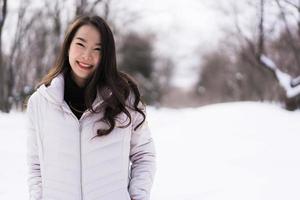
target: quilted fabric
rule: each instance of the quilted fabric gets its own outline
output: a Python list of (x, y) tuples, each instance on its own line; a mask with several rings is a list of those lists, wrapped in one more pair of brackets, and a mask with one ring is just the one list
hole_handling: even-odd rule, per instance
[[(132, 123), (126, 128), (117, 127), (108, 135), (92, 139), (96, 134), (97, 129), (107, 126), (98, 120), (101, 118), (102, 113), (94, 114), (87, 110), (78, 120), (63, 99), (64, 81), (63, 75), (61, 74), (53, 79), (50, 86), (41, 85), (38, 89), (30, 98), (28, 102), (27, 112), (28, 116), (28, 149), (27, 149), (29, 172), (28, 180), (30, 200), (37, 200), (150, 200), (150, 193), (155, 172), (155, 150), (152, 138), (146, 121), (135, 131), (134, 127), (141, 122), (142, 116), (138, 113), (134, 111), (130, 111), (132, 116)], [(117, 126), (127, 124), (128, 119), (125, 114), (119, 114), (117, 122)], [(95, 108), (101, 104), (102, 100), (98, 94), (93, 106)]]

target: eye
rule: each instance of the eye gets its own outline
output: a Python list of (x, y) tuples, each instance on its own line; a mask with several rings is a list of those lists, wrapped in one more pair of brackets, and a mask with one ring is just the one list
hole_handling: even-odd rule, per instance
[(76, 45), (84, 47), (85, 46), (81, 43), (76, 43)]
[(93, 50), (98, 51), (102, 51), (102, 49), (100, 48), (96, 48)]

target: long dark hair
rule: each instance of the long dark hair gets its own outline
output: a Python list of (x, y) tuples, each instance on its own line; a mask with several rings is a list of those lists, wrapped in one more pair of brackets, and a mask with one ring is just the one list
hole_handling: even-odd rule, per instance
[[(68, 59), (68, 52), (73, 38), (80, 27), (84, 25), (92, 25), (98, 30), (101, 35), (102, 50), (101, 51), (101, 60), (95, 71), (88, 82), (86, 87), (85, 100), (86, 107), (96, 114), (98, 112), (92, 108), (92, 106), (96, 92), (100, 91), (99, 93), (103, 99), (103, 103), (101, 105), (101, 110), (104, 111), (104, 115), (100, 120), (108, 125), (108, 129), (98, 129), (96, 137), (109, 134), (115, 128), (116, 124), (117, 116), (124, 112), (129, 119), (128, 123), (120, 128), (128, 127), (132, 121), (132, 117), (128, 109), (136, 111), (143, 116), (143, 120), (133, 129), (136, 130), (145, 120), (144, 105), (139, 92), (137, 84), (132, 77), (125, 73), (117, 70), (115, 45), (114, 38), (111, 30), (105, 21), (100, 16), (95, 16), (81, 15), (74, 20), (69, 27), (65, 35), (64, 41), (57, 59), (56, 62), (47, 75), (43, 77), (41, 81), (38, 85), (38, 87), (43, 84), (50, 86), (52, 79), (62, 73), (67, 74), (71, 69)], [(133, 95), (133, 100), (128, 99)], [(129, 104), (125, 102), (131, 102)]]

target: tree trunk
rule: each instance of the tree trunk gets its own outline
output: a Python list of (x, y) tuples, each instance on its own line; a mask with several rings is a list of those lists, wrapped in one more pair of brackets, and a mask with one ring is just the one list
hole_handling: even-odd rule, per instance
[(0, 111), (7, 112), (9, 111), (8, 104), (8, 94), (7, 87), (5, 79), (6, 70), (3, 53), (2, 48), (2, 32), (4, 24), (6, 18), (7, 8), (7, 0), (3, 0), (2, 5), (1, 13), (0, 26)]

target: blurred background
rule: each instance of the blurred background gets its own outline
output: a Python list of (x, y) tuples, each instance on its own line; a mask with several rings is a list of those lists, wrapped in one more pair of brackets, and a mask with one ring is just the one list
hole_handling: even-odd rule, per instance
[(60, 48), (66, 28), (76, 15), (83, 13), (94, 13), (105, 18), (114, 32), (117, 48), (118, 68), (134, 76), (149, 107), (147, 115), (157, 150), (157, 173), (154, 183), (152, 200), (197, 200), (201, 199), (212, 200), (251, 200), (256, 199), (267, 200), (300, 200), (300, 156), (299, 113), (300, 100), (300, 0), (294, 0), (150, 0), (0, 0), (0, 164), (0, 200), (26, 199), (28, 195), (27, 189), (26, 146), (26, 119), (23, 105), (26, 98), (33, 92), (36, 85), (52, 66)]
[(119, 69), (128, 72), (138, 80), (144, 97), (149, 105), (178, 108), (185, 107), (195, 107), (215, 103), (237, 101), (259, 101), (278, 102), (291, 111), (299, 108), (299, 102), (300, 64), (299, 52), (300, 48), (300, 2), (296, 0), (257, 0), (247, 1), (219, 0), (215, 1), (201, 0), (174, 0), (153, 1), (139, 0), (134, 1), (124, 0), (47, 0), (41, 1), (33, 0), (11, 1), (1, 0), (0, 35), (1, 39), (0, 48), (0, 111), (7, 112), (12, 108), (21, 109), (25, 97), (32, 92), (34, 87), (42, 76), (46, 74), (54, 62), (57, 55), (67, 26), (76, 15), (83, 13), (95, 13), (106, 19), (114, 31), (117, 48)]

